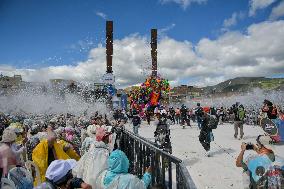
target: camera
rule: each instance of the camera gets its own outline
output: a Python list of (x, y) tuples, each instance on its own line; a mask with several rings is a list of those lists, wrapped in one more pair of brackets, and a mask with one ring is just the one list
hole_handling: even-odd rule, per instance
[(254, 145), (251, 143), (246, 143), (246, 150), (253, 150), (254, 149)]

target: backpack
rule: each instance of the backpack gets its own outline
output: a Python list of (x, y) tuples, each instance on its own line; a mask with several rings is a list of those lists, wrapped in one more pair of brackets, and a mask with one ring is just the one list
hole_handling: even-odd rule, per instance
[(132, 120), (134, 126), (135, 126), (139, 125), (141, 121), (140, 118), (141, 117), (135, 116), (134, 116)]
[(216, 129), (218, 125), (218, 121), (216, 117), (211, 115), (210, 114), (208, 124), (208, 128), (212, 129)]
[(245, 117), (245, 113), (244, 109), (240, 108), (238, 108), (238, 117), (240, 121), (243, 121)]
[(195, 116), (200, 116), (201, 117), (203, 112), (203, 108), (202, 107), (198, 107), (198, 108), (195, 113), (197, 115)]
[(16, 167), (12, 169), (8, 172), (8, 179), (14, 182), (15, 185), (17, 189), (29, 189), (33, 188), (33, 178), (30, 173), (24, 168), (20, 167)]
[(158, 122), (160, 123), (157, 124), (156, 132), (158, 130), (166, 132), (168, 130), (168, 126), (166, 122), (166, 120), (162, 120)]

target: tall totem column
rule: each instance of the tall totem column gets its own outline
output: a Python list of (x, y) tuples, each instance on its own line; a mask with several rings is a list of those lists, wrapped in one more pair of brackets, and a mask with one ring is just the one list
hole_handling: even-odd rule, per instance
[(107, 21), (106, 24), (106, 55), (107, 67), (107, 71), (105, 72), (110, 73), (114, 72), (113, 71), (112, 68), (112, 64), (113, 48), (113, 21)]
[(152, 77), (156, 77), (157, 75), (157, 29), (151, 29), (151, 50), (152, 66)]

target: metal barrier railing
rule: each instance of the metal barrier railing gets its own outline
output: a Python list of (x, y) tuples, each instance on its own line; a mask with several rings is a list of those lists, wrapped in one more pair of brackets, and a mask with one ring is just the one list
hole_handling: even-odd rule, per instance
[(173, 156), (165, 152), (157, 147), (155, 143), (150, 141), (127, 130), (123, 129), (120, 134), (119, 145), (119, 149), (125, 152), (130, 162), (130, 168), (129, 172), (136, 175), (141, 178), (143, 175), (147, 167), (151, 166), (152, 170), (152, 186), (160, 186), (161, 188), (170, 189), (174, 188), (179, 189), (197, 189), (186, 167), (179, 158)]

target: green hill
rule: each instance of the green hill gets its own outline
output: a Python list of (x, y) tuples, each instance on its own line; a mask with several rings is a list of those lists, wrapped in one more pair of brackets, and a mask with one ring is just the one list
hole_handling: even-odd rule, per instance
[(280, 89), (283, 90), (284, 88), (284, 78), (275, 78), (255, 77), (239, 77), (225, 81), (213, 86), (205, 87), (204, 89), (205, 93), (209, 94), (216, 93), (240, 92), (246, 92), (251, 91), (256, 88), (259, 88), (265, 90), (276, 90)]

